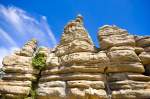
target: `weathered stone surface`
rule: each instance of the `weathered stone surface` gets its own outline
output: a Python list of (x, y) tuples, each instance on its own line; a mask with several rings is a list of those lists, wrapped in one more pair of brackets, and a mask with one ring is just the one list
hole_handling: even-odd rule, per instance
[(148, 99), (150, 96), (150, 89), (143, 89), (145, 90), (141, 89), (136, 90), (132, 89), (134, 90), (130, 89), (129, 90), (125, 90), (115, 91), (112, 92), (112, 99)]
[(0, 92), (3, 94), (11, 94), (20, 95), (24, 95), (24, 96), (29, 94), (29, 92), (31, 88), (29, 87), (15, 86), (4, 85), (0, 87)]
[(141, 54), (139, 53), (144, 52), (144, 48), (140, 47), (128, 46), (117, 46), (119, 47), (114, 46), (113, 48), (112, 46), (109, 50), (109, 51), (122, 50), (131, 50), (135, 51), (136, 54)]
[(150, 52), (150, 46), (146, 47), (144, 47), (144, 49), (146, 52)]
[(136, 44), (137, 46), (144, 47), (150, 46), (150, 36), (135, 36)]
[(19, 55), (24, 56), (32, 57), (34, 52), (35, 52), (35, 51), (37, 47), (37, 40), (33, 39), (29, 41), (22, 47), (22, 49), (21, 50), (16, 52), (15, 54)]
[(90, 97), (92, 99), (107, 99), (107, 95), (105, 91), (101, 89), (94, 89), (90, 88), (88, 89), (74, 88), (70, 88), (68, 93), (69, 97), (69, 99), (88, 99)]
[(5, 85), (16, 86), (20, 86), (31, 87), (31, 84), (33, 84), (29, 81), (17, 81), (13, 80), (15, 81), (7, 80), (0, 80), (0, 85)]
[(60, 65), (59, 60), (59, 58), (54, 54), (56, 53), (50, 53), (48, 56), (47, 60), (46, 61), (47, 66), (50, 67), (56, 67)]
[[(101, 44), (102, 48), (106, 49), (111, 47), (114, 46), (124, 46), (122, 45), (134, 46), (135, 43), (134, 38), (133, 36), (122, 36), (124, 37), (116, 36), (110, 36), (109, 38), (105, 38), (102, 40), (100, 46)], [(128, 40), (127, 41), (127, 39), (128, 39)]]
[(134, 90), (143, 89), (148, 89), (150, 84), (150, 82), (134, 81), (130, 80), (123, 80), (125, 81), (121, 81), (113, 82), (109, 83), (110, 88), (113, 90), (127, 89), (136, 89)]
[[(60, 42), (56, 47), (51, 49), (46, 47), (41, 47), (37, 48), (37, 41), (33, 39), (25, 44), (23, 48), (11, 55), (7, 56), (3, 59), (3, 66), (2, 70), (6, 73), (0, 81), (0, 98), (5, 99), (21, 99), (32, 98), (29, 96), (34, 96), (34, 92), (36, 92), (36, 99), (149, 99), (150, 97), (150, 37), (136, 36), (131, 35), (125, 30), (113, 25), (114, 26), (106, 25), (101, 27), (98, 33), (98, 36), (100, 44), (100, 48), (96, 48), (87, 31), (84, 26), (82, 16), (78, 15), (76, 19), (68, 23), (65, 27)], [(44, 59), (46, 59), (46, 67), (39, 70), (33, 65), (33, 57), (39, 53), (44, 56)]]
[(5, 72), (6, 73), (17, 73), (15, 72), (20, 73), (33, 74), (39, 74), (39, 70), (32, 68), (34, 67), (29, 66), (17, 65), (13, 65), (13, 67), (11, 66), (4, 66), (3, 69)]
[(2, 70), (6, 73), (3, 76), (2, 80), (0, 80), (0, 92), (2, 95), (2, 99), (23, 99), (27, 97), (30, 93), (32, 89), (32, 81), (35, 81), (37, 79), (36, 76), (37, 75), (39, 74), (39, 70), (35, 69), (32, 65), (32, 56), (36, 50), (37, 44), (36, 40), (32, 40), (28, 42), (27, 42), (23, 48), (19, 51), (18, 51), (11, 55), (4, 57), (3, 61), (3, 65)]
[(141, 75), (143, 74), (133, 73), (110, 73), (108, 76), (108, 81), (112, 82), (116, 81), (129, 80), (142, 81), (150, 81), (150, 77), (149, 76)]
[(28, 80), (31, 81), (35, 81), (36, 79), (36, 77), (34, 75), (30, 74), (19, 74), (15, 73), (17, 74), (13, 73), (8, 73), (10, 74), (5, 74), (3, 77), (4, 80), (13, 80), (22, 81), (26, 80), (24, 81)]
[(81, 73), (77, 74), (69, 74), (67, 75), (66, 73), (66, 77), (65, 75), (64, 80), (68, 80), (66, 81), (71, 80), (91, 80), (96, 81), (94, 80), (99, 81), (100, 80), (101, 81), (105, 81), (105, 75), (104, 74), (96, 73), (88, 74), (90, 73)]
[[(116, 26), (105, 26), (101, 28), (99, 32), (100, 48), (101, 51), (97, 51), (94, 46), (88, 34), (83, 26), (82, 17), (78, 17), (77, 19), (67, 24), (61, 39), (60, 43), (53, 52), (48, 55), (47, 64), (47, 68), (41, 72), (42, 77), (40, 79), (39, 87), (37, 91), (40, 92), (38, 98), (39, 99), (49, 99), (50, 96), (55, 99), (96, 99), (137, 99), (139, 94), (140, 98), (149, 97), (149, 95), (145, 95), (149, 92), (144, 90), (149, 90), (150, 77), (142, 74), (146, 69), (141, 62), (142, 61), (139, 57), (146, 49), (141, 46), (136, 46), (135, 37), (131, 35), (129, 35), (127, 31)], [(61, 89), (64, 95), (61, 95), (55, 88), (57, 87)], [(143, 91), (142, 95), (138, 90), (138, 89)], [(53, 89), (50, 91), (46, 90), (48, 89)], [(126, 96), (126, 93), (131, 95)], [(57, 91), (57, 96), (55, 95)]]
[(135, 49), (136, 54), (140, 54), (140, 53), (144, 52), (145, 49), (141, 47), (134, 47)]
[(65, 88), (59, 87), (49, 87), (51, 88), (47, 87), (43, 87), (45, 88), (41, 87), (43, 88), (38, 89), (37, 93), (38, 95), (38, 99), (65, 99), (66, 95), (65, 90)]
[(60, 45), (63, 44), (69, 43), (75, 40), (83, 40), (88, 42), (90, 42), (88, 43), (93, 45), (93, 43), (90, 36), (88, 34), (86, 30), (83, 25), (83, 21), (82, 23), (83, 18), (80, 16), (76, 16), (78, 17), (74, 20), (70, 22), (66, 25), (64, 29), (64, 33), (63, 33), (61, 38)]
[(3, 61), (3, 65), (10, 65), (8, 66), (17, 65), (26, 65), (24, 66), (28, 65), (27, 66), (31, 65), (32, 59), (31, 57), (19, 56), (14, 54), (12, 55), (11, 55), (4, 57)]
[(103, 81), (92, 81), (82, 80), (79, 80), (75, 81), (67, 81), (68, 87), (73, 88), (77, 87), (80, 88), (89, 88), (100, 89), (104, 89), (105, 87), (105, 86)]
[(128, 34), (127, 30), (123, 29), (120, 28), (114, 25), (113, 26), (109, 25), (105, 25), (101, 27), (100, 26), (99, 33), (101, 34), (98, 34), (99, 38), (101, 39), (111, 35), (128, 35)]
[(150, 64), (150, 52), (142, 52), (139, 56), (143, 64)]
[(111, 62), (138, 62), (141, 60), (139, 58), (134, 51), (130, 50), (117, 50), (113, 51), (108, 52), (108, 54), (107, 54)]
[(71, 73), (75, 72), (90, 73), (104, 73), (104, 71), (106, 67), (107, 66), (109, 65), (100, 64), (96, 64), (98, 65), (83, 65), (79, 66), (81, 65), (77, 65), (67, 66), (55, 67), (42, 71), (41, 75), (47, 75), (58, 74)]
[(107, 57), (105, 52), (94, 53), (86, 52), (81, 52), (79, 53), (75, 53), (67, 55), (61, 57), (61, 60), (62, 64), (75, 64), (88, 63), (86, 64), (90, 63), (94, 63), (92, 64), (97, 63), (104, 63), (109, 62), (109, 61), (108, 57)]
[(49, 82), (39, 83), (39, 87), (66, 87), (66, 83), (63, 81), (51, 81), (53, 82)]
[(100, 41), (100, 45), (102, 49), (107, 49), (114, 46), (135, 46), (135, 43), (134, 36), (128, 35), (128, 32), (127, 31), (116, 26), (111, 26), (107, 25), (101, 28), (100, 29), (98, 35)]
[[(109, 50), (109, 51), (122, 50), (130, 50), (134, 51), (135, 49), (135, 47), (129, 46), (117, 46), (119, 47), (113, 46), (115, 47), (111, 47)], [(143, 48), (143, 50), (144, 50), (144, 49)]]
[(76, 52), (94, 52), (95, 51), (95, 47), (91, 44), (87, 43), (89, 42), (79, 40), (75, 40), (70, 43), (65, 44), (67, 45), (61, 45), (57, 47), (56, 48), (56, 55), (59, 56), (60, 56), (73, 53)]
[(96, 73), (94, 74), (85, 73), (73, 74), (75, 73), (71, 74), (72, 73), (68, 74), (64, 74), (60, 75), (56, 74), (57, 75), (51, 75), (45, 76), (40, 79), (40, 81), (51, 81), (62, 80), (66, 81), (75, 80), (87, 80), (85, 79), (91, 80), (95, 80), (99, 81), (97, 80), (105, 81), (105, 75)]
[(143, 65), (139, 62), (129, 62), (121, 63), (111, 62), (107, 68), (106, 71), (108, 73), (114, 73), (125, 72), (138, 73), (143, 73), (145, 70)]

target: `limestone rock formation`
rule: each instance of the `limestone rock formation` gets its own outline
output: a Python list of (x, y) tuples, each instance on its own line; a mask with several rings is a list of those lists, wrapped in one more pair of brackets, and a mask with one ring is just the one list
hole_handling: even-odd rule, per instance
[(112, 26), (106, 25), (102, 27), (101, 27), (98, 34), (99, 39), (100, 43), (101, 49), (107, 49), (114, 46), (135, 46), (135, 43), (134, 36), (130, 35), (127, 34), (129, 33), (125, 30), (117, 27), (118, 26)]
[(83, 20), (82, 16), (78, 15), (76, 19), (77, 20), (74, 20), (70, 22), (66, 25), (64, 29), (64, 33), (62, 35), (60, 43), (56, 48), (56, 54), (57, 56), (61, 56), (72, 53), (77, 52), (94, 52), (95, 50), (95, 48), (90, 36), (89, 35), (87, 32), (88, 31), (84, 28), (82, 20)]
[(104, 72), (105, 64), (109, 61), (107, 55), (106, 57), (106, 53), (102, 51), (98, 53), (94, 53), (96, 52), (96, 50), (92, 41), (90, 37), (85, 29), (83, 25), (82, 18), (83, 17), (79, 16), (76, 19), (66, 25), (60, 43), (53, 52), (50, 53), (47, 60), (47, 68), (41, 72), (42, 77), (40, 78), (39, 87), (37, 90), (38, 95), (37, 98), (40, 99), (67, 99), (86, 99), (86, 97), (92, 97), (96, 99), (98, 98), (105, 99), (107, 98), (107, 94), (106, 94), (104, 82), (105, 82), (105, 77)]
[[(142, 63), (144, 63), (150, 60), (149, 56), (147, 54), (145, 55), (141, 47), (142, 46), (138, 46), (136, 47), (134, 36), (129, 35), (127, 31), (119, 28), (116, 26), (104, 26), (100, 29), (99, 33), (99, 37), (102, 50), (103, 49), (107, 50), (107, 54), (109, 58), (110, 62), (110, 64), (107, 68), (107, 78), (108, 78), (107, 82), (110, 89), (109, 95), (110, 94), (112, 99), (146, 99), (150, 97), (150, 96), (146, 94), (150, 94), (149, 87), (148, 89), (149, 79), (150, 77), (142, 74), (142, 73), (146, 72)], [(142, 45), (143, 44), (139, 44), (137, 45)], [(138, 54), (140, 54), (139, 56), (138, 58)], [(147, 42), (143, 43), (144, 44)]]
[[(51, 49), (44, 47), (36, 49), (37, 46), (35, 40), (30, 41), (19, 51), (15, 53), (4, 58), (3, 63), (3, 69), (6, 73), (3, 78), (0, 82), (0, 94), (2, 95), (2, 99), (23, 99), (32, 96), (29, 91), (37, 91), (34, 95), (37, 99), (149, 99), (150, 97), (150, 36), (134, 36), (129, 34), (127, 30), (125, 30), (113, 25), (106, 25), (100, 28), (98, 32), (98, 37), (100, 45), (99, 49), (96, 48), (87, 31), (84, 26), (83, 19), (82, 15), (78, 15), (75, 20), (73, 20), (66, 25), (59, 44), (54, 48)], [(35, 69), (32, 63), (34, 58), (37, 54), (41, 54), (45, 56), (43, 61), (40, 57), (37, 61), (37, 66), (40, 64), (46, 66), (39, 69)]]
[(33, 40), (27, 42), (23, 48), (15, 53), (11, 55), (4, 57), (3, 61), (3, 65), (4, 65), (2, 69), (4, 70), (6, 74), (3, 77), (1, 81), (0, 79), (0, 92), (2, 95), (2, 99), (23, 99), (28, 96), (31, 90), (32, 85), (32, 81), (35, 81), (36, 79), (36, 75), (40, 73), (39, 72), (38, 70), (33, 68), (32, 65), (32, 55), (33, 55), (35, 50), (36, 50), (37, 45), (37, 41), (33, 39)]

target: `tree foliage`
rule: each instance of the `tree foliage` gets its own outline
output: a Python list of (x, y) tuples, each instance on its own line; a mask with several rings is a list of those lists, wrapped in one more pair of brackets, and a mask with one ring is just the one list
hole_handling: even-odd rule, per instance
[(41, 53), (37, 53), (33, 59), (32, 60), (32, 64), (35, 68), (40, 70), (44, 68), (46, 65), (46, 58), (45, 54)]

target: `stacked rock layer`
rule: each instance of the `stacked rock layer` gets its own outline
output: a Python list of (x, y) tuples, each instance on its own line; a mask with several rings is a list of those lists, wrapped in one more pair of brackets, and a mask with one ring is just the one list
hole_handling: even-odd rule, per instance
[(61, 41), (59, 45), (49, 54), (47, 61), (47, 68), (43, 71), (41, 72), (42, 76), (40, 79), (39, 87), (37, 91), (38, 95), (38, 99), (86, 99), (91, 97), (93, 99), (93, 98), (98, 99), (107, 99), (107, 94), (105, 90), (105, 78), (104, 71), (105, 65), (109, 60), (105, 52), (102, 51), (97, 53), (93, 43), (91, 39), (83, 25), (82, 18), (83, 17), (79, 16), (76, 19), (66, 25), (64, 32), (62, 35)]
[(143, 52), (139, 54), (139, 58), (140, 58), (145, 67), (145, 75), (148, 75), (149, 77), (150, 73), (150, 36), (144, 36), (146, 37), (140, 36), (135, 36), (136, 44), (136, 46), (143, 48), (145, 50)]
[[(31, 90), (32, 89), (36, 90), (36, 99), (150, 99), (150, 36), (134, 36), (129, 34), (127, 30), (125, 30), (113, 25), (106, 25), (100, 28), (98, 32), (98, 37), (100, 45), (100, 48), (96, 48), (83, 24), (83, 19), (81, 15), (78, 15), (76, 19), (68, 23), (65, 27), (59, 44), (55, 48), (51, 49), (44, 47), (36, 51), (36, 53), (43, 53), (46, 57), (46, 67), (41, 70), (34, 69), (31, 63), (32, 58), (36, 48), (36, 42), (32, 40), (27, 43), (21, 50), (12, 55), (5, 57), (3, 61), (3, 69), (6, 73), (3, 78), (0, 82), (0, 94), (2, 94), (3, 98), (14, 99), (23, 99), (28, 96)], [(36, 75), (38, 75), (38, 84), (37, 88), (31, 88), (33, 87), (34, 83), (32, 81), (36, 80)]]
[(37, 41), (35, 40), (30, 40), (32, 41), (28, 41), (22, 49), (11, 55), (7, 56), (3, 59), (3, 65), (4, 65), (2, 69), (4, 70), (6, 74), (3, 77), (1, 81), (0, 79), (0, 92), (2, 95), (2, 99), (23, 99), (27, 97), (30, 93), (32, 85), (32, 81), (34, 81), (36, 80), (36, 76), (39, 72), (39, 71), (33, 68), (32, 65), (32, 57), (36, 49), (37, 45)]
[[(99, 36), (101, 47), (102, 49), (106, 49), (107, 51), (107, 56), (108, 56), (110, 61), (109, 65), (106, 70), (107, 74), (107, 81), (109, 89), (108, 95), (110, 95), (112, 99), (146, 99), (150, 97), (150, 92), (149, 85), (150, 77), (148, 76), (143, 75), (143, 74), (145, 71), (144, 67), (142, 63), (143, 63), (138, 56), (138, 54), (140, 54), (139, 56), (141, 56), (143, 49), (140, 47), (136, 47), (134, 36), (130, 35), (129, 35), (127, 31), (119, 28), (115, 26), (105, 26), (101, 28), (99, 32)], [(149, 60), (150, 62), (150, 59), (148, 59)]]

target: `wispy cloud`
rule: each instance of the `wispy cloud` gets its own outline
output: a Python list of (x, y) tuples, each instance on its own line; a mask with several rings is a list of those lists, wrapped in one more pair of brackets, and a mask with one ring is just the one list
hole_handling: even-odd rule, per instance
[(8, 33), (1, 28), (0, 29), (0, 36), (1, 34), (0, 38), (1, 40), (5, 40), (6, 44), (9, 43), (11, 46), (15, 46), (16, 48), (17, 45), (15, 41), (10, 37)]
[(47, 19), (46, 17), (41, 15), (37, 15), (36, 17), (32, 15), (26, 11), (16, 7), (12, 6), (6, 7), (2, 5), (0, 5), (0, 41), (1, 39), (0, 46), (0, 52), (4, 54), (1, 54), (0, 57), (0, 62), (1, 64), (2, 57), (6, 55), (11, 52), (13, 48), (17, 48), (23, 46), (24, 43), (28, 40), (32, 38), (36, 38), (39, 42), (39, 44), (44, 46), (53, 47), (57, 44), (57, 42), (55, 38), (54, 34), (51, 29), (49, 25), (48, 24)]
[[(22, 42), (32, 38), (37, 38), (40, 42), (40, 44), (45, 45), (50, 47), (54, 47), (56, 44), (57, 43), (54, 35), (52, 31), (49, 26), (45, 16), (42, 16), (38, 15), (39, 19), (36, 18), (32, 16), (32, 15), (21, 9), (13, 6), (7, 7), (0, 5), (0, 24), (1, 30), (2, 30), (9, 34), (6, 35), (8, 35), (16, 40), (16, 44), (18, 40), (19, 41), (23, 40)], [(23, 44), (18, 44), (20, 45), (22, 45)]]

